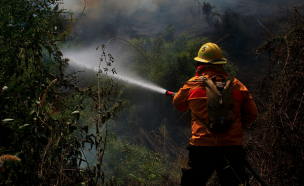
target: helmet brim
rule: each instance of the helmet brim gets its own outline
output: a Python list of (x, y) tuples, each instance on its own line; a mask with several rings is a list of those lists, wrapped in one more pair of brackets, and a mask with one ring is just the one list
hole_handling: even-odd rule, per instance
[(207, 63), (214, 64), (223, 64), (227, 63), (227, 59), (223, 58), (216, 60), (211, 60), (203, 59), (199, 57), (196, 57), (193, 59), (199, 62)]

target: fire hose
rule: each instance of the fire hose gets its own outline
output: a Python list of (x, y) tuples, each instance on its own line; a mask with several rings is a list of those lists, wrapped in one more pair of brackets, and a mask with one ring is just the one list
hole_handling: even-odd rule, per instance
[(176, 95), (176, 92), (172, 92), (167, 90), (165, 93), (165, 95), (173, 97)]
[(263, 186), (268, 186), (268, 184), (266, 182), (261, 176), (253, 167), (249, 162), (246, 157), (245, 159), (245, 165), (247, 168), (252, 174), (259, 183)]
[[(245, 159), (245, 165), (247, 168), (252, 174), (259, 183), (263, 186), (268, 186), (268, 184), (266, 182), (261, 176), (253, 167), (249, 162), (246, 157)], [(176, 92), (172, 92), (167, 90), (165, 93), (165, 95), (173, 97), (176, 95)]]

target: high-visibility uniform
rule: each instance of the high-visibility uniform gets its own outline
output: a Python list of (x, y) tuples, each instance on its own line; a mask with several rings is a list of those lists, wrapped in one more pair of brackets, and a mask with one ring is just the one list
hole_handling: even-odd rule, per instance
[(250, 124), (256, 119), (258, 115), (258, 111), (256, 105), (253, 100), (249, 93), (247, 88), (238, 80), (235, 78), (232, 86), (233, 98), (233, 120), (237, 118), (235, 123), (231, 126), (230, 130), (226, 133), (218, 134), (220, 133), (213, 133), (209, 130), (211, 135), (207, 132), (204, 124), (197, 120), (193, 113), (201, 119), (205, 124), (209, 124), (208, 117), (208, 111), (206, 91), (205, 84), (202, 82), (192, 82), (190, 81), (200, 80), (199, 76), (203, 76), (210, 78), (218, 74), (224, 76), (226, 79), (230, 77), (225, 71), (222, 65), (210, 65), (201, 65), (198, 67), (196, 76), (190, 79), (178, 92), (174, 97), (173, 102), (174, 106), (180, 111), (184, 112), (190, 109), (192, 118), (191, 125), (192, 132), (192, 136), (190, 139), (190, 144), (196, 146), (227, 146), (242, 145), (243, 135), (242, 128)]

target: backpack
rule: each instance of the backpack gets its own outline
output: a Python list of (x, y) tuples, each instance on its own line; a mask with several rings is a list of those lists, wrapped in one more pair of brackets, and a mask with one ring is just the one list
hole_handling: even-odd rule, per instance
[[(197, 120), (204, 124), (211, 132), (216, 133), (225, 133), (229, 131), (230, 127), (234, 124), (238, 117), (238, 115), (233, 121), (232, 116), (233, 104), (232, 85), (235, 78), (231, 77), (226, 80), (222, 75), (215, 75), (210, 79), (204, 76), (199, 76), (200, 79), (205, 83), (206, 87), (207, 101), (209, 121), (209, 125), (205, 123), (197, 116), (193, 113)], [(220, 76), (223, 80), (220, 82), (216, 82), (216, 76)]]

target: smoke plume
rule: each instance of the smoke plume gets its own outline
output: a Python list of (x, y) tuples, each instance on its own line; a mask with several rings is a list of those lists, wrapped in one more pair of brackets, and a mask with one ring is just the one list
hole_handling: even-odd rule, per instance
[(65, 0), (61, 8), (64, 8), (68, 10), (73, 10), (76, 20), (75, 33), (91, 37), (108, 40), (106, 39), (119, 36), (128, 39), (133, 37), (137, 34), (144, 35), (148, 34), (151, 35), (159, 33), (168, 23), (170, 23), (177, 28), (178, 32), (190, 29), (193, 25), (198, 24), (200, 25), (201, 29), (208, 29), (208, 25), (205, 20), (202, 10), (203, 3), (209, 2), (214, 8), (213, 10), (221, 14), (229, 9), (246, 16), (265, 16), (286, 13), (288, 9), (291, 10), (291, 7), (298, 4), (301, 4), (301, 0), (292, 0), (288, 1), (278, 0), (208, 0), (210, 1), (197, 0), (126, 0)]

